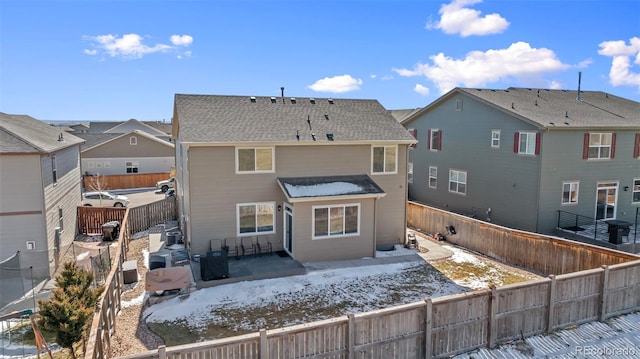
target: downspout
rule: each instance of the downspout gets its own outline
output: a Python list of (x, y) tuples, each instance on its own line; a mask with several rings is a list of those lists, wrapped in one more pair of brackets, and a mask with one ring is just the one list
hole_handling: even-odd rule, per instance
[(376, 259), (377, 235), (377, 203), (380, 196), (376, 196), (374, 199), (374, 203), (373, 228), (373, 250), (372, 257)]

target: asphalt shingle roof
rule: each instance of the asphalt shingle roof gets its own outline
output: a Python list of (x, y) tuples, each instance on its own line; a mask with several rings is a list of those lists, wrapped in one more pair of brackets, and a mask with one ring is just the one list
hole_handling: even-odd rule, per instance
[[(316, 134), (316, 143), (329, 143), (328, 134), (333, 134), (334, 142), (414, 141), (414, 139), (402, 125), (376, 100), (309, 98), (296, 98), (294, 102), (291, 97), (262, 97), (176, 94), (174, 107), (180, 130), (181, 142), (218, 143), (261, 142), (288, 142), (313, 143), (312, 134)], [(296, 134), (300, 137), (298, 142)]]
[[(81, 144), (83, 140), (71, 134), (65, 132), (63, 133), (59, 127), (52, 126), (26, 115), (13, 115), (0, 113), (0, 128), (2, 131), (0, 135), (0, 153), (50, 153), (74, 145)], [(59, 141), (59, 137), (62, 133), (63, 141)]]
[(581, 91), (579, 101), (577, 90), (560, 90), (517, 88), (512, 87), (505, 90), (477, 89), (473, 88), (459, 88), (458, 90), (497, 106), (504, 110), (526, 118), (543, 127), (551, 128), (574, 127), (640, 128), (640, 103), (619, 97), (599, 91)]

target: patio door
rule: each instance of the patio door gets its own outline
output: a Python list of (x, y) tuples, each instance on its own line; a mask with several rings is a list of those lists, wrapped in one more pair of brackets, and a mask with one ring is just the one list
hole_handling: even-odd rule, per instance
[(596, 220), (607, 220), (616, 218), (616, 206), (618, 186), (618, 182), (603, 182), (597, 184), (596, 205)]
[(283, 226), (284, 230), (283, 233), (284, 237), (283, 241), (284, 245), (284, 250), (292, 256), (293, 256), (293, 207), (285, 202), (284, 205), (284, 214), (283, 219), (284, 223)]

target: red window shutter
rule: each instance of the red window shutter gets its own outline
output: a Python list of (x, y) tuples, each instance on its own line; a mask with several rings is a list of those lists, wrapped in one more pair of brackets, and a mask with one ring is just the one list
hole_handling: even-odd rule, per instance
[(438, 137), (437, 150), (440, 151), (442, 147), (442, 130), (439, 130), (438, 133)]
[[(417, 140), (417, 129), (413, 128), (414, 129), (409, 129), (409, 131), (412, 135), (414, 138), (415, 139)], [(416, 148), (417, 146), (416, 144), (412, 144), (411, 147), (412, 148)]]
[(616, 138), (616, 133), (612, 133), (611, 146), (610, 157), (612, 160), (615, 156), (615, 152)]
[(640, 158), (640, 133), (637, 133), (635, 136), (634, 154), (634, 158)]
[(431, 148), (430, 143), (431, 145), (431, 129), (428, 130), (427, 143), (427, 150), (430, 150)]
[(589, 145), (589, 133), (585, 133), (584, 135), (583, 150), (583, 159), (588, 159)]
[(541, 134), (540, 133), (536, 133), (535, 151), (535, 155), (539, 155), (540, 153), (541, 138)]
[(514, 139), (514, 145), (513, 147), (514, 153), (518, 153), (519, 147), (519, 132), (515, 132)]

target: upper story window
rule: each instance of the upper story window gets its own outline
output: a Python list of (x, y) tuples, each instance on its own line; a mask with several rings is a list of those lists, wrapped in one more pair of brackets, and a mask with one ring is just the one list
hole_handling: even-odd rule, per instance
[(501, 131), (499, 130), (492, 130), (491, 133), (491, 148), (500, 148), (500, 139)]
[(633, 158), (635, 158), (640, 159), (640, 133), (636, 133), (635, 137), (634, 150)]
[(139, 162), (137, 161), (127, 161), (126, 164), (126, 173), (139, 173)]
[(408, 183), (413, 183), (413, 173), (414, 169), (413, 164), (414, 163), (410, 162), (408, 164), (408, 175), (407, 180), (408, 178)]
[(632, 198), (632, 203), (640, 203), (640, 178), (635, 178), (633, 183)]
[(271, 234), (275, 233), (275, 202), (263, 202), (261, 203), (247, 203), (237, 204), (237, 226), (239, 235), (260, 234)]
[(463, 100), (461, 99), (457, 99), (456, 102), (456, 111), (462, 111), (463, 109)]
[(569, 182), (563, 182), (562, 197), (562, 204), (578, 204), (579, 181), (571, 181)]
[[(417, 140), (417, 129), (413, 128), (409, 128), (408, 130), (413, 137)], [(417, 147), (417, 144), (413, 144), (409, 146), (413, 149)]]
[(135, 136), (131, 136), (129, 139), (130, 145), (137, 145), (137, 137)]
[(449, 192), (453, 192), (461, 194), (466, 194), (467, 178), (467, 172), (458, 170), (450, 170), (449, 175)]
[(274, 172), (274, 148), (270, 147), (260, 147), (256, 148), (236, 148), (236, 165), (237, 173), (263, 173)]
[(427, 145), (427, 149), (431, 151), (439, 151), (441, 150), (442, 138), (442, 130), (436, 129), (429, 129)]
[(320, 206), (313, 206), (313, 239), (318, 239), (338, 237), (353, 236), (359, 235), (359, 230), (360, 204), (338, 204), (340, 205)]
[(393, 174), (397, 173), (397, 146), (373, 146), (372, 149), (372, 173), (377, 174)]
[(51, 161), (52, 177), (52, 181), (54, 185), (57, 184), (57, 161), (56, 156), (57, 155), (53, 154), (51, 156)]
[(437, 167), (433, 166), (430, 166), (429, 169), (429, 179), (428, 186), (431, 188), (437, 188)]
[(58, 207), (58, 226), (60, 230), (60, 232), (63, 232), (64, 230), (64, 222), (63, 213), (63, 209), (62, 207)]
[(514, 152), (519, 154), (534, 155), (538, 155), (540, 151), (540, 133), (523, 131), (521, 132), (516, 132), (514, 140)]
[(614, 159), (616, 134), (614, 133), (585, 133), (584, 137), (583, 152), (583, 159)]

